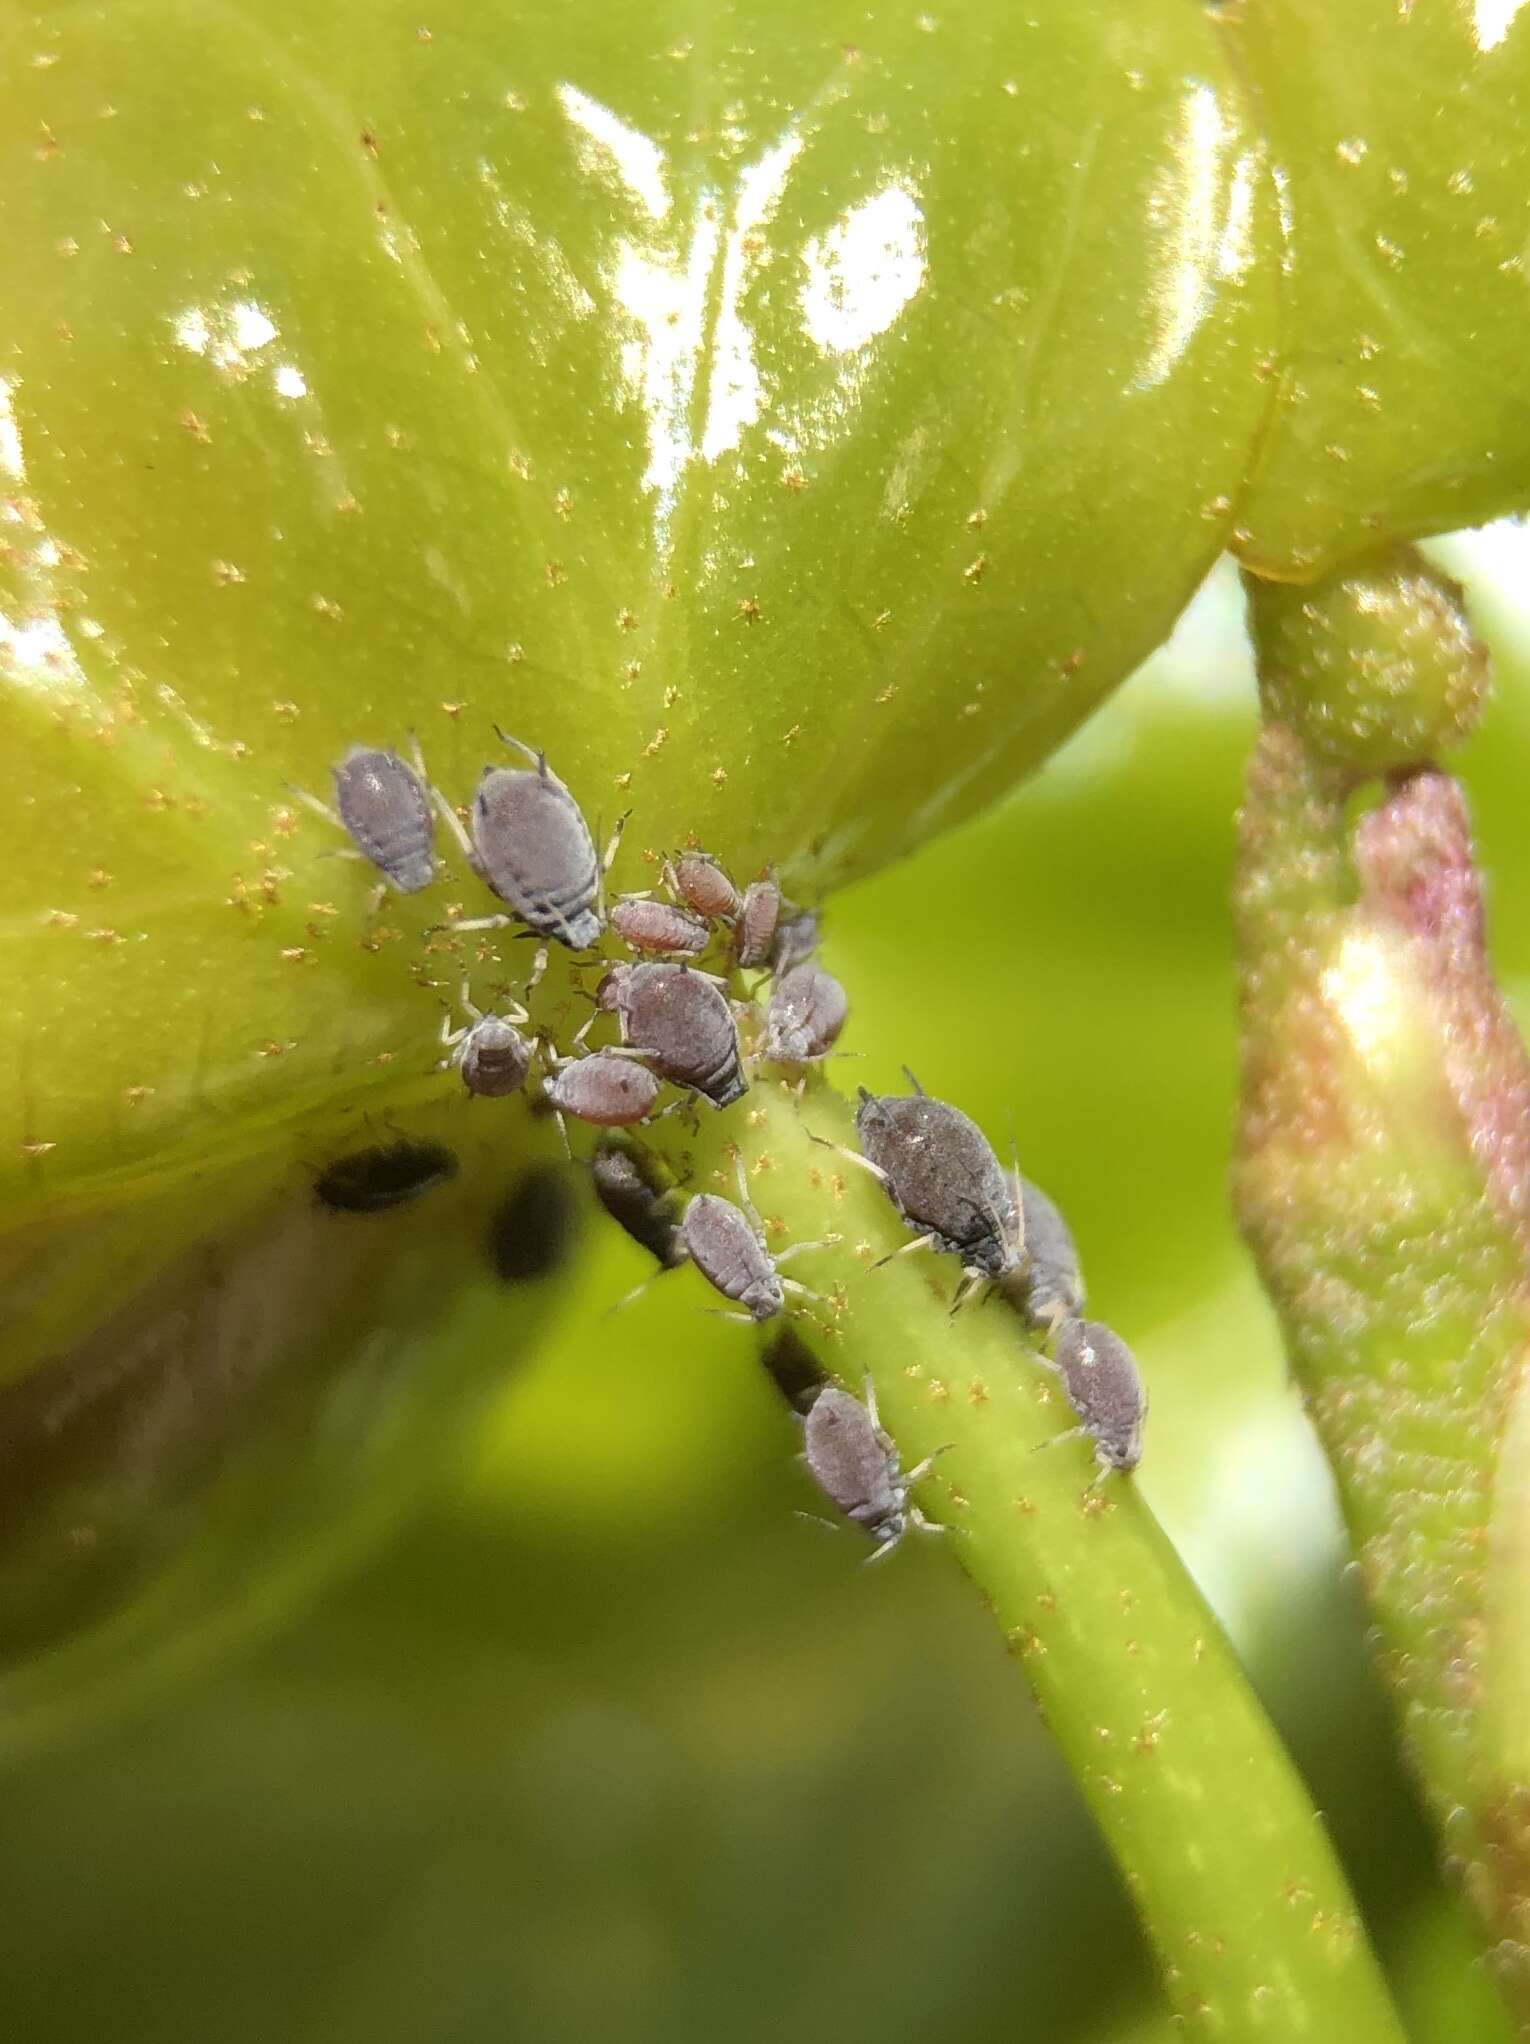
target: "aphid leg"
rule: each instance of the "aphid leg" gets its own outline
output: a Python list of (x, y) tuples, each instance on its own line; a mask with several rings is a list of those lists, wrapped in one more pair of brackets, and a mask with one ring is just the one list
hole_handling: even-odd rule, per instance
[(1075, 1440), (1087, 1438), (1087, 1429), (1082, 1425), (1077, 1425), (1035, 1445), (1030, 1452), (1035, 1453)]
[(878, 1259), (870, 1267), (874, 1269), (879, 1269), (891, 1263), (900, 1257), (935, 1247), (938, 1239), (933, 1233), (927, 1232), (913, 1238), (895, 1250)]
[(824, 1237), (792, 1244), (774, 1255), (774, 1260), (778, 1268), (792, 1258), (809, 1251), (836, 1246), (843, 1238), (836, 1232)]
[(340, 815), (334, 808), (312, 793), (291, 783), (284, 783), (288, 793), (296, 800), (337, 829), (343, 831), (345, 827)]
[(388, 882), (381, 880), (369, 891), (363, 917), (369, 922), (377, 916), (383, 906), (388, 890)]
[(733, 1155), (736, 1181), (740, 1203), (749, 1217), (757, 1237), (763, 1245), (767, 1240), (763, 1222), (750, 1196), (741, 1151), (734, 1144)]
[(898, 1547), (903, 1537), (901, 1531), (883, 1539), (862, 1563), (862, 1567), (868, 1567), (886, 1558)]
[(599, 872), (603, 890), (604, 880), (614, 860), (627, 824), (633, 811), (629, 809), (618, 818), (601, 856), (599, 863)]
[(819, 1304), (827, 1303), (825, 1295), (810, 1288), (795, 1280), (781, 1277), (780, 1282), (784, 1291)]
[(457, 933), (464, 933), (512, 927), (518, 919), (509, 915), (499, 914), (492, 916), (459, 921), (433, 927), (431, 933), (442, 929)]
[(475, 851), (467, 830), (457, 812), (442, 792), (427, 781), (426, 785), (427, 793), (443, 822), (451, 834), (472, 870), (478, 871)]
[(720, 1308), (702, 1308), (701, 1310), (714, 1317), (753, 1328), (758, 1328), (762, 1324), (756, 1317), (748, 1313), (732, 1311)]
[(865, 1377), (863, 1383), (864, 1400), (873, 1428), (879, 1428), (880, 1424), (875, 1384), (869, 1372)]
[(807, 1130), (809, 1140), (819, 1146), (832, 1149), (847, 1161), (870, 1174), (886, 1189), (891, 1185), (888, 1174), (879, 1166), (859, 1152)]
[(954, 1444), (946, 1443), (929, 1453), (916, 1466), (905, 1473), (904, 1482), (911, 1486), (928, 1474), (941, 1455), (951, 1451)]
[(909, 1524), (924, 1532), (943, 1536), (949, 1534), (953, 1529), (944, 1523), (930, 1519), (917, 1506), (910, 1504), (907, 1509)]
[(522, 1001), (528, 1000), (545, 973), (549, 960), (549, 946), (544, 942), (539, 945), (533, 960), (532, 969), (522, 993)]
[(552, 1111), (557, 1121), (566, 1157), (569, 1161), (573, 1162), (573, 1154), (568, 1135), (566, 1119), (562, 1111), (554, 1105)]
[(949, 1309), (949, 1315), (954, 1315), (972, 1294), (986, 1287), (988, 1281), (986, 1272), (965, 1268)]

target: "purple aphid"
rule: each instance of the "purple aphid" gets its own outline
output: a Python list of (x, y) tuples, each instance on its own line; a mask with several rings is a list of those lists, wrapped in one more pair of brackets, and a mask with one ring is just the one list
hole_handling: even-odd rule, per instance
[(619, 937), (634, 951), (659, 956), (699, 956), (711, 942), (711, 932), (706, 922), (677, 905), (644, 896), (627, 896), (616, 902), (610, 910), (608, 921)]
[(718, 1108), (729, 1106), (747, 1091), (733, 1012), (716, 981), (682, 964), (614, 965), (603, 979), (597, 994), (598, 1007), (616, 1013), (625, 1044), (648, 1053), (653, 1068), (673, 1084), (696, 1091)]
[(847, 1517), (863, 1528), (876, 1544), (871, 1560), (879, 1559), (898, 1545), (911, 1525), (929, 1528), (930, 1523), (909, 1500), (909, 1490), (928, 1470), (935, 1457), (930, 1457), (906, 1474), (902, 1471), (896, 1445), (879, 1425), (874, 1390), (868, 1378), (865, 1405), (841, 1388), (830, 1384), (820, 1392), (807, 1413), (804, 1425), (804, 1460), (820, 1490)]
[(360, 854), (401, 894), (413, 894), (427, 887), (435, 878), (434, 821), (421, 762), (417, 771), (391, 750), (355, 745), (332, 771), (338, 819)]
[(672, 887), (694, 912), (705, 918), (731, 918), (739, 911), (740, 897), (731, 879), (714, 858), (703, 852), (689, 852), (681, 855), (666, 868), (666, 877)]
[(920, 1231), (917, 1241), (959, 1256), (968, 1278), (998, 1280), (1023, 1267), (1023, 1221), (1005, 1174), (984, 1134), (960, 1110), (917, 1091), (914, 1096), (873, 1096), (862, 1088), (856, 1119), (863, 1157), (874, 1169), (904, 1220)]
[(454, 925), (460, 931), (500, 927), (517, 920), (535, 933), (581, 952), (598, 943), (603, 926), (599, 905), (602, 878), (620, 835), (619, 825), (604, 860), (597, 858), (594, 842), (578, 802), (538, 752), (501, 732), (502, 740), (536, 762), (529, 770), (485, 767), (473, 802), (470, 845), (452, 811), (443, 804), (443, 814), (463, 841), (473, 866), (488, 887), (513, 911), (511, 915), (476, 919)]
[(562, 1062), (545, 1082), (545, 1098), (559, 1112), (600, 1127), (629, 1127), (644, 1121), (652, 1114), (662, 1087), (659, 1076), (640, 1061), (607, 1050)]
[(1134, 1470), (1141, 1458), (1147, 1399), (1137, 1363), (1127, 1345), (1104, 1323), (1072, 1318), (1059, 1329), (1051, 1361), (1080, 1425), (1058, 1438), (1064, 1440), (1082, 1435), (1092, 1441), (1101, 1481), (1109, 1472)]
[(795, 966), (775, 982), (766, 1013), (765, 1055), (773, 1061), (796, 1064), (816, 1062), (825, 1057), (839, 1037), (848, 1013), (848, 997), (840, 982), (817, 965), (806, 963)]
[(483, 1097), (505, 1097), (521, 1090), (531, 1069), (532, 1045), (520, 1030), (529, 1020), (528, 1011), (514, 1003), (506, 1014), (483, 1013), (471, 1002), (465, 985), (458, 999), (471, 1020), (453, 1032), (448, 1019), (443, 1025), (442, 1042), (450, 1051), (448, 1062), (457, 1068), (469, 1093)]
[(772, 876), (750, 884), (746, 890), (737, 917), (735, 943), (736, 962), (741, 968), (750, 969), (766, 965), (770, 960), (782, 904), (781, 889)]

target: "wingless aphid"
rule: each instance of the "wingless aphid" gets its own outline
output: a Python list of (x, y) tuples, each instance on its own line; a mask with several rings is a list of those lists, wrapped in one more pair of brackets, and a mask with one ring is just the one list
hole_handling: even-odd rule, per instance
[(864, 1160), (881, 1180), (903, 1219), (921, 1232), (905, 1249), (929, 1246), (960, 1256), (965, 1276), (957, 1304), (971, 1286), (986, 1280), (1000, 1280), (1023, 1267), (1023, 1220), (1002, 1167), (982, 1132), (960, 1110), (917, 1091), (914, 1096), (874, 1096), (861, 1088), (856, 1121)]
[(625, 1044), (649, 1053), (652, 1067), (673, 1084), (699, 1092), (715, 1107), (724, 1108), (744, 1095), (748, 1083), (741, 1064), (736, 1023), (727, 1000), (715, 980), (680, 964), (614, 965), (603, 978), (597, 993), (597, 1008), (616, 1013)]
[(353, 745), (332, 770), (335, 798), (334, 810), (303, 790), (293, 791), (307, 806), (348, 833), (356, 855), (369, 862), (398, 893), (411, 894), (423, 890), (435, 879), (434, 822), (424, 764), (416, 744), (413, 767), (390, 749)]
[(456, 1066), (469, 1093), (483, 1097), (505, 1097), (521, 1090), (530, 1070), (533, 1046), (520, 1031), (530, 1018), (526, 1009), (513, 1002), (504, 1014), (485, 1013), (473, 1005), (465, 982), (458, 999), (471, 1020), (453, 1032), (448, 1016), (443, 1022), (441, 1041), (450, 1053), (447, 1062)]
[(732, 881), (715, 859), (703, 852), (687, 852), (665, 867), (665, 877), (671, 887), (693, 911), (706, 918), (722, 918), (735, 916), (740, 906), (740, 897)]
[(651, 1254), (663, 1268), (673, 1268), (687, 1260), (673, 1203), (673, 1190), (656, 1182), (642, 1160), (618, 1139), (608, 1139), (598, 1146), (590, 1163), (594, 1188), (601, 1205), (631, 1239)]
[(736, 962), (741, 968), (750, 969), (766, 965), (770, 960), (782, 904), (781, 889), (772, 876), (750, 884), (746, 890), (737, 916), (735, 947)]
[(835, 1385), (825, 1386), (807, 1412), (804, 1428), (804, 1460), (820, 1490), (842, 1513), (864, 1529), (876, 1545), (870, 1561), (878, 1560), (896, 1548), (911, 1525), (938, 1531), (909, 1501), (908, 1491), (932, 1466), (934, 1455), (904, 1474), (894, 1441), (880, 1428), (873, 1385), (868, 1377), (865, 1405)]
[(453, 812), (443, 804), (443, 813), (463, 843), (473, 866), (487, 885), (513, 912), (454, 924), (457, 931), (499, 928), (515, 921), (576, 951), (588, 950), (598, 943), (604, 925), (599, 906), (601, 882), (620, 835), (620, 824), (603, 860), (598, 859), (590, 831), (577, 801), (539, 753), (501, 732), (503, 741), (537, 762), (530, 770), (486, 767), (474, 798), (470, 846)]
[(707, 949), (712, 934), (706, 922), (675, 904), (637, 895), (623, 897), (614, 904), (609, 913), (610, 926), (633, 951), (658, 956), (698, 956)]
[(1104, 1323), (1073, 1318), (1062, 1323), (1051, 1358), (1079, 1425), (1056, 1438), (1061, 1441), (1082, 1436), (1092, 1441), (1100, 1472), (1097, 1483), (1113, 1471), (1129, 1472), (1140, 1462), (1147, 1398), (1136, 1361), (1126, 1344)]
[(727, 1316), (758, 1323), (781, 1313), (788, 1291), (809, 1298), (818, 1297), (806, 1287), (780, 1275), (778, 1266), (792, 1256), (825, 1245), (820, 1242), (800, 1242), (773, 1256), (766, 1242), (764, 1228), (748, 1194), (741, 1161), (736, 1159), (740, 1205), (704, 1192), (689, 1201), (681, 1224), (681, 1243), (687, 1255), (716, 1290), (745, 1309), (742, 1315)]
[(1083, 1312), (1086, 1294), (1076, 1245), (1064, 1216), (1050, 1197), (1031, 1181), (1011, 1172), (1007, 1176), (1012, 1195), (1019, 1197), (1024, 1233), (1024, 1256), (1021, 1266), (1001, 1281), (1001, 1294), (1037, 1331), (1044, 1334)]
[(610, 1051), (602, 1051), (560, 1062), (544, 1084), (545, 1098), (561, 1116), (567, 1114), (593, 1125), (610, 1128), (633, 1126), (651, 1117), (662, 1087), (657, 1073), (635, 1059)]
[(817, 965), (806, 963), (794, 967), (775, 981), (766, 1012), (765, 1055), (773, 1061), (797, 1064), (817, 1062), (826, 1057), (842, 1031), (848, 1012), (848, 999), (842, 984)]

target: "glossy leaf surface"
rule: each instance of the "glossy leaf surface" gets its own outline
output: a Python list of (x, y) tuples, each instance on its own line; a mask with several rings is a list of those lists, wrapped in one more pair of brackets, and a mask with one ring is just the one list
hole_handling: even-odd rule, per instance
[(31, 8), (5, 43), (1, 354), (10, 489), (0, 732), (24, 770), (0, 893), (8, 944), (0, 1171), (24, 1206), (212, 1142), (258, 1143), (326, 1100), (424, 1073), (439, 1006), (414, 985), (419, 934), (453, 898), (489, 907), (472, 877), (385, 914), (380, 949), (361, 946), (367, 874), (332, 857), (340, 840), (296, 803), (352, 740), (399, 743), (412, 726), (443, 789), (465, 802), (502, 725), (546, 749), (594, 819), (634, 812), (615, 882), (643, 884), (650, 855), (692, 832), (747, 873), (770, 859), (809, 897), (975, 810), (1037, 761), (1160, 637), (1219, 545), (1264, 390), (1253, 369), (1270, 344), (1272, 214), (1221, 40), (1196, 10), (1057, 1), (1022, 18), (969, 0), (931, 15), (880, 10), (831, 23), (814, 7), (617, 6), (187, 5)]

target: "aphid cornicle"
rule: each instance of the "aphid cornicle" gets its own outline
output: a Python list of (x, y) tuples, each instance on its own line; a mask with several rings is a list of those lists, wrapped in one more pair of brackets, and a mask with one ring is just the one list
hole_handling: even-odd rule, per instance
[(741, 968), (750, 969), (769, 963), (776, 934), (782, 899), (780, 887), (771, 876), (750, 885), (745, 891), (737, 917), (735, 952), (736, 962)]
[(1086, 1295), (1078, 1253), (1070, 1228), (1057, 1205), (1033, 1182), (1012, 1172), (1007, 1175), (1011, 1191), (1020, 1201), (1024, 1238), (1024, 1256), (1020, 1267), (1004, 1279), (1001, 1286), (1003, 1297), (1038, 1331), (1045, 1332), (1082, 1313)]
[(627, 896), (616, 902), (609, 912), (608, 919), (613, 930), (632, 950), (657, 956), (696, 956), (705, 951), (711, 940), (711, 931), (703, 920), (674, 904), (642, 896)]
[(435, 878), (434, 819), (423, 776), (391, 750), (354, 745), (332, 770), (336, 811), (355, 847), (400, 894), (419, 893)]
[(615, 1138), (599, 1144), (590, 1163), (594, 1188), (603, 1208), (639, 1246), (647, 1250), (664, 1268), (675, 1268), (686, 1259), (671, 1190), (656, 1181), (631, 1149)]
[(715, 859), (703, 852), (690, 852), (681, 855), (665, 869), (670, 884), (694, 912), (706, 918), (723, 918), (735, 915), (740, 907), (740, 897), (732, 881)]
[(456, 1066), (469, 1093), (482, 1097), (505, 1097), (520, 1091), (531, 1068), (532, 1044), (520, 1033), (529, 1016), (525, 1008), (513, 1003), (506, 1014), (483, 1013), (472, 1003), (465, 983), (458, 998), (470, 1021), (452, 1032), (449, 1016), (443, 1024), (441, 1041), (450, 1053), (447, 1062)]
[(804, 1460), (823, 1494), (843, 1513), (867, 1532), (877, 1546), (870, 1560), (877, 1560), (897, 1547), (911, 1524), (927, 1528), (931, 1525), (908, 1499), (909, 1488), (931, 1468), (933, 1455), (904, 1475), (894, 1441), (879, 1425), (874, 1389), (868, 1378), (865, 1405), (832, 1383), (820, 1391), (807, 1413), (804, 1425)]
[[(537, 762), (530, 770), (485, 767), (473, 802), (470, 859), (483, 881), (513, 912), (511, 917), (478, 918), (454, 925), (460, 931), (499, 927), (515, 919), (535, 933), (578, 951), (594, 947), (604, 927), (598, 906), (603, 868), (581, 809), (566, 785), (548, 767), (545, 756), (500, 732), (503, 741)], [(461, 829), (450, 809), (442, 810), (460, 837)]]
[(862, 1088), (856, 1122), (863, 1155), (877, 1173), (902, 1217), (921, 1233), (908, 1248), (926, 1244), (958, 1255), (970, 1279), (1001, 1279), (1023, 1266), (1023, 1221), (1004, 1172), (985, 1136), (963, 1112), (920, 1091), (913, 1096), (874, 1096)]
[(767, 1009), (765, 1055), (773, 1061), (799, 1064), (819, 1061), (828, 1054), (841, 1032), (848, 1014), (848, 998), (842, 984), (815, 964), (806, 963), (795, 966), (775, 982)]
[(637, 1060), (607, 1051), (563, 1061), (545, 1082), (544, 1095), (555, 1109), (586, 1122), (603, 1127), (628, 1127), (647, 1119), (654, 1109), (662, 1084), (655, 1072)]
[(1104, 1323), (1074, 1318), (1062, 1323), (1051, 1358), (1079, 1425), (1058, 1437), (1059, 1441), (1083, 1435), (1092, 1441), (1100, 1473), (1097, 1482), (1110, 1472), (1134, 1470), (1141, 1458), (1147, 1398), (1136, 1361), (1126, 1344)]
[(748, 1090), (741, 1063), (736, 1023), (726, 998), (713, 979), (679, 964), (614, 965), (603, 978), (597, 993), (598, 1007), (617, 1013), (625, 1044), (650, 1052), (653, 1068), (675, 1085), (693, 1089), (719, 1109), (730, 1105)]

